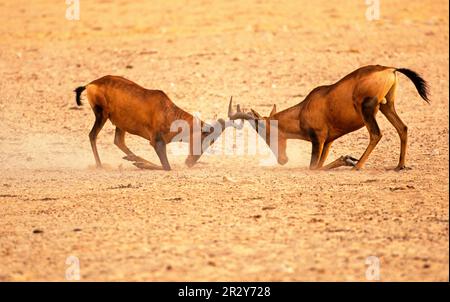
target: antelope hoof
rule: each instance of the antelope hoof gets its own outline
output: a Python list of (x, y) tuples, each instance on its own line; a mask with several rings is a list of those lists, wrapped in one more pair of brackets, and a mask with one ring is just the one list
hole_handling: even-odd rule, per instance
[(122, 158), (129, 161), (137, 161), (137, 156), (133, 155), (127, 155)]
[(401, 165), (397, 166), (394, 170), (394, 171), (399, 172), (403, 170), (411, 170), (411, 168), (409, 167), (404, 166), (406, 165)]
[(351, 156), (347, 155), (343, 157), (343, 159), (345, 163), (347, 166), (351, 166), (354, 167), (355, 171), (356, 170), (358, 169), (355, 169), (358, 162), (359, 161), (355, 158)]

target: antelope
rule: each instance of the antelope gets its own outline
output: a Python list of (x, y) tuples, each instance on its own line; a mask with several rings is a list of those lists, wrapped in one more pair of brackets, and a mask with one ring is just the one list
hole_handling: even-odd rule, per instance
[[(187, 137), (179, 134), (182, 131), (171, 131), (173, 121), (185, 121), (189, 127), (188, 137), (189, 141), (189, 154), (184, 163), (190, 168), (198, 161), (205, 149), (201, 148), (198, 152), (194, 152), (194, 139), (197, 134), (202, 144), (211, 145), (214, 141), (225, 129), (229, 124), (222, 119), (218, 119), (213, 126), (200, 121), (201, 129), (213, 129), (194, 134), (194, 117), (175, 105), (163, 91), (146, 89), (133, 82), (122, 77), (108, 75), (95, 80), (84, 86), (77, 87), (74, 91), (76, 95), (76, 102), (78, 106), (82, 106), (81, 97), (82, 92), (86, 90), (88, 100), (95, 116), (95, 122), (89, 134), (89, 137), (97, 168), (102, 168), (96, 144), (97, 136), (108, 119), (116, 126), (115, 131), (114, 144), (125, 153), (124, 159), (132, 161), (135, 166), (142, 169), (159, 170), (172, 170), (167, 158), (166, 145), (177, 136), (182, 139)], [(147, 139), (155, 150), (163, 167), (152, 163), (134, 154), (125, 144), (125, 136), (127, 132)], [(221, 131), (213, 131), (217, 128)]]
[[(332, 169), (341, 166), (352, 166), (355, 171), (362, 168), (373, 150), (382, 137), (376, 118), (377, 111), (381, 111), (387, 119), (395, 128), (400, 138), (400, 156), (398, 164), (394, 170), (399, 171), (406, 168), (405, 161), (408, 129), (397, 114), (394, 106), (398, 82), (397, 73), (402, 73), (412, 81), (422, 99), (429, 103), (428, 92), (428, 84), (420, 75), (410, 69), (387, 67), (376, 65), (360, 67), (334, 84), (318, 87), (312, 90), (301, 103), (277, 113), (275, 103), (268, 117), (263, 117), (253, 109), (249, 112), (240, 112), (235, 116), (231, 116), (230, 119), (241, 119), (259, 121), (251, 124), (270, 147), (270, 131), (269, 122), (278, 121), (278, 143), (271, 147), (279, 164), (284, 165), (289, 161), (286, 152), (286, 140), (291, 139), (300, 139), (312, 142), (312, 150), (309, 169)], [(328, 165), (324, 166), (333, 141), (346, 134), (357, 130), (365, 126), (368, 130), (370, 139), (367, 148), (358, 160), (350, 156), (343, 156)]]

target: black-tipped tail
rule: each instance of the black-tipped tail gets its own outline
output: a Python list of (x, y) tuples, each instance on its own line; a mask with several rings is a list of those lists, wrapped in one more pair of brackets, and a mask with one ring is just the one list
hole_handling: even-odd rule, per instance
[(74, 91), (76, 94), (76, 102), (78, 106), (81, 106), (82, 105), (81, 98), (81, 93), (87, 88), (84, 86), (79, 86), (81, 87), (77, 87)]
[(399, 68), (395, 70), (399, 72), (406, 76), (412, 81), (416, 88), (419, 94), (425, 101), (429, 103), (430, 101), (428, 96), (429, 92), (429, 88), (428, 84), (419, 74), (412, 70), (404, 68)]

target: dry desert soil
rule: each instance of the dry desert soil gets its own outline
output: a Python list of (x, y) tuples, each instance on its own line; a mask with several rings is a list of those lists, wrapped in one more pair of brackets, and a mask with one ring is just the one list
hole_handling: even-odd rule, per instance
[[(124, 1), (81, 1), (80, 20), (67, 20), (65, 1), (44, 1), (8, 0), (0, 4), (0, 280), (66, 280), (66, 274), (72, 268), (71, 259), (78, 259), (81, 280), (209, 281), (258, 280), (274, 281), (319, 280), (370, 280), (371, 259), (379, 259), (380, 281), (405, 280), (449, 281), (449, 39), (448, 0), (429, 1), (415, 0), (381, 1), (379, 20), (367, 20), (365, 1), (238, 1)], [(88, 105), (76, 108), (73, 89), (107, 74), (121, 75), (145, 87), (164, 90), (177, 105), (189, 112), (198, 112), (206, 119), (226, 116), (228, 99), (232, 94), (237, 102), (267, 114), (275, 102), (280, 110), (297, 104), (316, 86), (333, 83), (358, 67), (371, 64), (412, 68), (430, 82), (431, 106), (421, 100), (411, 82), (400, 75), (396, 109), (409, 128), (408, 169), (397, 173), (391, 170), (397, 163), (400, 145), (397, 133), (381, 113), (377, 117), (384, 136), (361, 171), (352, 171), (345, 167), (329, 172), (308, 170), (310, 143), (301, 141), (288, 141), (289, 164), (282, 166), (261, 166), (261, 159), (267, 155), (232, 154), (237, 146), (231, 140), (223, 139), (191, 169), (184, 165), (184, 156), (168, 153), (173, 170), (169, 172), (141, 170), (121, 158), (124, 154), (113, 144), (114, 128), (109, 121), (99, 135), (98, 146), (105, 168), (96, 170), (88, 136), (95, 117)], [(343, 137), (334, 143), (329, 160), (347, 154), (359, 157), (368, 144), (368, 131), (362, 129)], [(155, 152), (144, 139), (129, 134), (126, 141), (132, 150), (153, 162), (159, 162)]]

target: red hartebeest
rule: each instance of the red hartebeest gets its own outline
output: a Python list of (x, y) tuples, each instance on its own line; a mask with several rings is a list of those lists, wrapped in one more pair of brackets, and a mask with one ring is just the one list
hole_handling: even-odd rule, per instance
[[(386, 67), (377, 65), (359, 68), (332, 85), (318, 87), (311, 91), (301, 103), (277, 113), (275, 104), (268, 117), (263, 117), (254, 110), (246, 113), (242, 112), (233, 119), (261, 120), (261, 122), (252, 124), (270, 146), (270, 132), (269, 121), (274, 120), (278, 121), (278, 144), (273, 148), (279, 164), (285, 164), (288, 160), (286, 153), (286, 139), (300, 139), (310, 141), (312, 145), (312, 152), (310, 164), (310, 169), (329, 169), (344, 165), (357, 169), (361, 169), (382, 136), (375, 117), (379, 109), (397, 131), (401, 142), (399, 163), (394, 170), (398, 171), (405, 168), (405, 159), (407, 143), (407, 127), (398, 116), (394, 107), (398, 82), (397, 76), (399, 72), (405, 75), (412, 81), (421, 97), (428, 102), (428, 85), (422, 77), (412, 70), (401, 68)], [(350, 156), (344, 156), (327, 166), (323, 166), (328, 155), (333, 141), (346, 134), (366, 126), (370, 136), (370, 143), (358, 161)], [(261, 126), (266, 129), (258, 131)]]
[[(174, 121), (185, 121), (189, 127), (188, 139), (190, 146), (190, 153), (185, 161), (186, 165), (190, 167), (194, 165), (206, 149), (202, 148), (194, 153), (194, 140), (196, 136), (201, 140), (201, 145), (210, 145), (218, 137), (227, 125), (223, 119), (219, 119), (214, 126), (200, 121), (200, 129), (214, 129), (194, 133), (195, 129), (193, 116), (176, 106), (163, 91), (146, 89), (133, 82), (122, 77), (108, 75), (93, 81), (86, 85), (75, 88), (77, 105), (82, 105), (80, 98), (82, 92), (86, 90), (89, 103), (95, 115), (95, 123), (89, 134), (90, 141), (97, 167), (102, 166), (98, 153), (96, 143), (97, 136), (108, 119), (116, 126), (114, 143), (127, 155), (123, 158), (132, 162), (136, 166), (143, 169), (158, 169), (171, 170), (167, 157), (166, 146), (177, 134), (179, 139), (180, 131), (171, 131), (171, 126)], [(125, 144), (125, 136), (126, 132), (146, 138), (154, 148), (161, 162), (162, 168), (134, 154)], [(217, 127), (221, 131), (214, 131)]]

